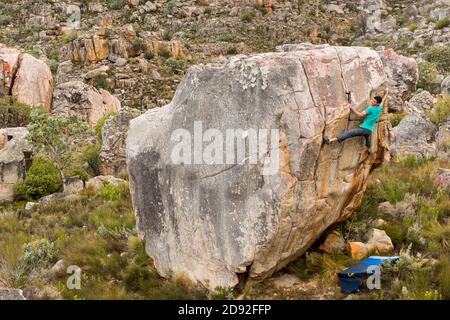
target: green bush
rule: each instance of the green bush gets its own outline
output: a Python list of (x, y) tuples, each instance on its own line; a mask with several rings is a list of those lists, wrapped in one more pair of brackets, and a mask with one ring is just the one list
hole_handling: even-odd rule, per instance
[(23, 252), (22, 259), (28, 267), (33, 267), (37, 265), (37, 264), (41, 264), (46, 265), (53, 261), (55, 254), (54, 244), (49, 242), (47, 239), (42, 239), (24, 244), (23, 248)]
[(435, 64), (439, 70), (440, 70), (445, 73), (449, 73), (450, 71), (450, 45), (429, 49), (425, 54), (425, 59)]
[(449, 17), (445, 17), (436, 22), (435, 29), (442, 29), (450, 25), (450, 21)]
[(393, 127), (397, 126), (404, 117), (405, 115), (405, 113), (400, 113), (396, 114), (392, 114), (390, 118), (389, 119), (392, 126)]
[(166, 60), (166, 64), (172, 71), (173, 72), (177, 72), (182, 71), (182, 70), (184, 66), (184, 62), (181, 60), (176, 59), (172, 58), (170, 58)]
[(99, 190), (99, 194), (100, 198), (105, 199), (103, 200), (118, 201), (122, 196), (122, 192), (123, 188), (120, 186), (115, 185), (108, 183), (103, 183)]
[(244, 12), (241, 16), (241, 21), (247, 22), (251, 22), (255, 17), (255, 13), (252, 11), (248, 10)]
[(8, 96), (0, 100), (0, 128), (9, 127), (21, 127), (26, 126), (30, 122), (31, 116), (31, 107), (25, 104), (18, 102), (16, 98)]
[(450, 112), (450, 96), (446, 95), (439, 97), (437, 102), (429, 114), (430, 119), (433, 123), (437, 124), (441, 123), (449, 116)]
[(83, 148), (81, 157), (83, 162), (86, 164), (88, 174), (92, 176), (96, 176), (100, 175), (100, 150), (101, 148), (99, 144), (95, 144), (93, 145), (88, 145)]
[(381, 183), (377, 188), (377, 193), (382, 200), (387, 201), (393, 204), (403, 200), (407, 191), (407, 186), (404, 182), (395, 180), (386, 180)]
[(14, 188), (14, 194), (16, 199), (21, 200), (30, 200), (37, 199), (50, 194), (57, 192), (60, 188), (62, 184), (60, 173), (54, 164), (49, 160), (42, 158), (35, 158), (29, 170), (28, 171), (24, 180), (17, 183)]
[(417, 87), (428, 91), (432, 93), (436, 93), (440, 88), (440, 84), (437, 79), (438, 71), (437, 67), (434, 63), (425, 61), (418, 64), (419, 72), (419, 79)]
[(10, 16), (4, 15), (0, 15), (0, 26), (6, 26), (11, 23), (12, 19)]
[(123, 8), (125, 6), (126, 2), (125, 0), (111, 0), (109, 4), (109, 8), (115, 10), (119, 10)]

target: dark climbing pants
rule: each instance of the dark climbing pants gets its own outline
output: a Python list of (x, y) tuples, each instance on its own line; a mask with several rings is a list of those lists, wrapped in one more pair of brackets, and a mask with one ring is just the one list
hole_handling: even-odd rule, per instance
[(340, 142), (352, 137), (362, 136), (365, 137), (366, 145), (369, 150), (371, 146), (371, 138), (372, 132), (369, 130), (362, 128), (356, 128), (348, 131), (344, 132), (338, 136), (337, 135), (337, 140)]

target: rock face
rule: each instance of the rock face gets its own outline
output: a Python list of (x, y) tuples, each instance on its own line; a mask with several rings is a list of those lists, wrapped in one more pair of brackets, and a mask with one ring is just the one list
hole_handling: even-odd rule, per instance
[(399, 55), (391, 48), (385, 49), (384, 48), (378, 51), (378, 52), (383, 62), (388, 80), (389, 94), (389, 110), (395, 112), (402, 112), (405, 106), (405, 101), (409, 100), (415, 91), (419, 76), (418, 73), (418, 69), (416, 61), (412, 58)]
[(31, 146), (26, 139), (26, 136), (28, 132), (26, 128), (6, 128), (0, 130), (0, 201), (12, 201), (14, 198), (13, 190), (16, 183), (24, 178), (31, 153)]
[(138, 110), (129, 108), (122, 108), (118, 114), (107, 119), (104, 124), (102, 130), (102, 146), (100, 156), (101, 165), (100, 170), (102, 175), (116, 175), (127, 169), (126, 164), (125, 143), (130, 120), (131, 121), (142, 113)]
[(436, 125), (432, 123), (429, 119), (419, 114), (412, 113), (405, 116), (396, 127), (393, 128), (393, 137), (391, 145), (391, 153), (394, 155), (399, 155), (403, 156), (408, 154), (412, 154), (419, 157), (428, 156), (433, 156), (436, 152), (436, 147), (433, 142), (437, 129)]
[(357, 127), (360, 123), (349, 114), (347, 90), (352, 87), (354, 102), (359, 110), (365, 108), (370, 95), (376, 95), (386, 80), (382, 62), (377, 53), (369, 48), (293, 45), (279, 48), (280, 52), (248, 56), (238, 55), (221, 64), (191, 66), (175, 94), (173, 101), (165, 107), (151, 110), (131, 121), (127, 139), (127, 161), (132, 196), (139, 234), (145, 239), (147, 252), (154, 260), (156, 268), (162, 275), (181, 274), (212, 289), (218, 286), (233, 287), (242, 279), (259, 280), (269, 276), (305, 252), (330, 225), (351, 215), (353, 209), (360, 203), (370, 171), (388, 157), (386, 114), (384, 113), (373, 134), (373, 151), (369, 156), (364, 149), (364, 139), (354, 138), (342, 144), (323, 145), (323, 135), (334, 136), (347, 129)]
[(55, 115), (68, 116), (74, 115), (94, 126), (101, 118), (110, 113), (120, 111), (120, 104), (119, 100), (104, 89), (97, 89), (80, 81), (70, 81), (57, 86), (55, 90), (52, 110), (51, 113)]
[(0, 86), (2, 86), (1, 92), (6, 95), (16, 96), (20, 102), (33, 106), (41, 105), (47, 112), (50, 109), (52, 101), (53, 87), (53, 78), (49, 67), (43, 61), (39, 60), (28, 54), (23, 54), (15, 49), (7, 48), (0, 43), (0, 61), (5, 61), (5, 67), (0, 66), (0, 74), (5, 70), (5, 77), (0, 75)]
[(413, 113), (420, 114), (424, 116), (432, 109), (436, 99), (427, 91), (424, 90), (419, 93), (415, 95), (406, 103), (405, 110), (408, 113)]

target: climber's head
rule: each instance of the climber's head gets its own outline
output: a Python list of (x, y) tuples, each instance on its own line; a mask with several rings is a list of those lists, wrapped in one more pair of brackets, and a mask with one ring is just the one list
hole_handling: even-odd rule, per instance
[(374, 106), (381, 104), (382, 100), (383, 99), (379, 96), (376, 96), (370, 99), (370, 104)]

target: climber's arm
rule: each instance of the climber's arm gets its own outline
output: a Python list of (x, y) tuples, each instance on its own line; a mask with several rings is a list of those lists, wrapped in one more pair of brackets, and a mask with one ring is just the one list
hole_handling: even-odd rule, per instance
[(384, 106), (388, 96), (388, 92), (389, 92), (388, 88), (386, 88), (382, 101), (382, 106)]
[(357, 116), (360, 118), (362, 118), (366, 116), (366, 112), (364, 111), (360, 112), (356, 110), (353, 106), (349, 105), (351, 106), (349, 106), (351, 111)]

